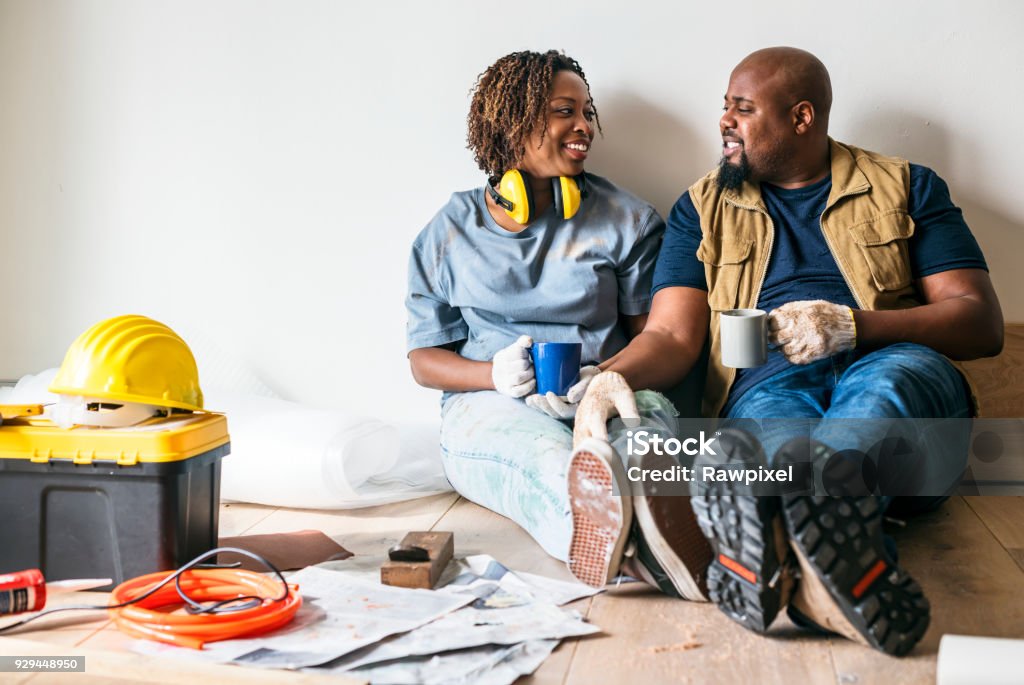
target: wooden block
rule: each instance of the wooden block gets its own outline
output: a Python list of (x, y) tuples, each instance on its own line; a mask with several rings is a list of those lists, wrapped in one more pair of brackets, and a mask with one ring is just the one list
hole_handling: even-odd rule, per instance
[(395, 561), (388, 559), (381, 568), (381, 583), (388, 585), (410, 588), (432, 589), (446, 566), (453, 556), (454, 550), (454, 535), (450, 532), (410, 532), (402, 539), (400, 546), (404, 548), (420, 547), (427, 552), (429, 559), (425, 561)]

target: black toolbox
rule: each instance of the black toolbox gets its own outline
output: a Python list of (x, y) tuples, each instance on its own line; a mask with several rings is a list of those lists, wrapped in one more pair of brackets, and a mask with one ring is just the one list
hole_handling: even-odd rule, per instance
[(0, 574), (39, 567), (47, 580), (112, 577), (114, 584), (140, 575), (175, 568), (217, 545), (221, 459), (230, 451), (226, 417), (219, 414), (177, 414), (125, 428), (60, 428), (46, 421), (21, 420), (0, 425)]

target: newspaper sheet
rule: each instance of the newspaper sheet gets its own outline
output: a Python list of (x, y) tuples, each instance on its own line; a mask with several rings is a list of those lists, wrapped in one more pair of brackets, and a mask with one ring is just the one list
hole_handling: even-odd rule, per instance
[(533, 640), (509, 646), (503, 645), (490, 645), (432, 656), (410, 657), (398, 663), (388, 663), (371, 666), (352, 671), (350, 675), (365, 679), (376, 685), (510, 685), (521, 676), (533, 673), (557, 646), (559, 640)]
[[(596, 589), (574, 582), (564, 582), (533, 575), (514, 573), (488, 555), (479, 555), (453, 561), (440, 580), (448, 583), (438, 592), (473, 597), (473, 603), (405, 634), (393, 637), (324, 665), (332, 671), (346, 671), (370, 664), (488, 645), (511, 645), (522, 642), (580, 636), (600, 632), (597, 626), (584, 622), (578, 612), (561, 609), (556, 605), (596, 593)], [(401, 670), (401, 665), (390, 667), (391, 674)], [(410, 670), (419, 667), (410, 662)]]
[(292, 623), (268, 636), (211, 643), (199, 651), (146, 641), (136, 641), (134, 648), (141, 653), (206, 661), (227, 662), (264, 667), (293, 668), (322, 664), (395, 634), (409, 631), (436, 619), (472, 601), (473, 596), (392, 587), (350, 578), (345, 574), (310, 566), (287, 579), (299, 585), (304, 602)]
[(599, 592), (587, 586), (509, 570), (486, 554), (453, 560), (442, 577), (443, 587), (434, 592), (385, 586), (365, 568), (348, 560), (305, 569), (290, 576), (289, 582), (298, 584), (305, 601), (292, 623), (269, 636), (212, 643), (200, 651), (137, 640), (134, 648), (141, 653), (272, 668), (314, 668), (318, 673), (358, 670), (361, 677), (371, 664), (386, 668), (383, 682), (437, 682), (469, 678), (468, 682), (504, 683), (536, 668), (562, 638), (592, 634), (601, 629), (582, 620), (580, 613), (557, 606)]

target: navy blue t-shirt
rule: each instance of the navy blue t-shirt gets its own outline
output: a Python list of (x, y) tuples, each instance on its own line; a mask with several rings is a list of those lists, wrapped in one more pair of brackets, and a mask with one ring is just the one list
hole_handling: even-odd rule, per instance
[[(831, 190), (831, 176), (812, 185), (797, 189), (784, 189), (766, 183), (761, 186), (762, 198), (776, 230), (767, 273), (756, 306), (768, 312), (788, 302), (819, 299), (856, 308), (856, 303), (826, 243), (820, 228), (820, 218)], [(915, 224), (915, 233), (908, 241), (912, 276), (918, 278), (954, 269), (969, 268), (987, 269), (983, 254), (965, 222), (960, 209), (952, 203), (946, 183), (932, 169), (911, 163), (908, 211)], [(652, 294), (665, 287), (682, 286), (707, 290), (704, 266), (695, 256), (701, 239), (700, 218), (687, 191), (678, 199), (669, 216), (664, 240), (655, 270)], [(722, 414), (726, 415), (729, 409), (749, 387), (791, 366), (780, 351), (770, 351), (765, 365), (748, 369), (739, 369)]]

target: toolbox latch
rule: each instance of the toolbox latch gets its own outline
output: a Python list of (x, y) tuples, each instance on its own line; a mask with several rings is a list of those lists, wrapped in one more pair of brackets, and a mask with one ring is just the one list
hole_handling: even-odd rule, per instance
[(37, 448), (35, 448), (29, 460), (33, 463), (48, 463), (52, 455), (52, 449), (48, 449), (44, 452)]
[(87, 453), (83, 453), (82, 451), (76, 451), (72, 461), (77, 465), (86, 464), (91, 464), (95, 455), (95, 450)]
[(118, 455), (117, 462), (118, 466), (135, 466), (139, 461), (139, 452), (135, 451), (134, 453), (122, 452)]

